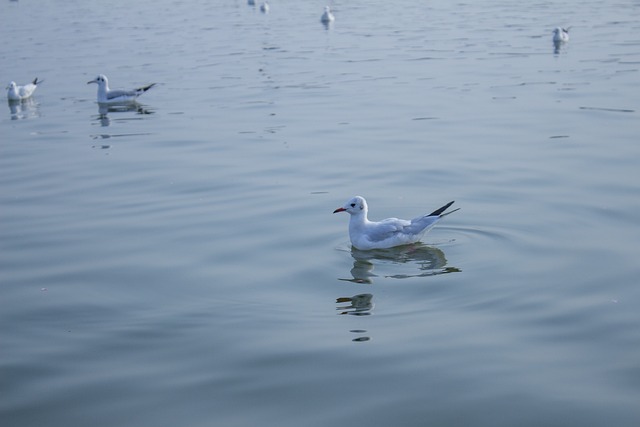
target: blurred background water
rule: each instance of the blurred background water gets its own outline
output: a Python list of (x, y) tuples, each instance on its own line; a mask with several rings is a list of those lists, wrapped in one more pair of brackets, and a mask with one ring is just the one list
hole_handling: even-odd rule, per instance
[[(101, 2), (1, 1), (0, 79), (24, 84), (36, 77), (44, 81), (30, 102), (7, 106), (0, 118), (0, 421), (3, 426), (321, 426), (356, 423), (371, 426), (637, 426), (640, 419), (640, 299), (638, 258), (640, 197), (638, 126), (640, 51), (640, 3), (636, 1), (430, 2), (332, 1), (336, 21), (329, 27), (319, 23), (325, 2), (272, 0), (269, 15), (241, 0)], [(462, 209), (441, 222), (419, 245), (380, 251), (352, 251), (347, 235), (347, 215), (330, 214), (356, 193), (368, 197), (371, 219), (418, 216), (453, 200)], [(132, 109), (99, 110), (92, 78), (106, 73), (113, 88), (159, 83)], [(569, 43), (555, 48), (550, 34), (556, 26), (571, 26)]]

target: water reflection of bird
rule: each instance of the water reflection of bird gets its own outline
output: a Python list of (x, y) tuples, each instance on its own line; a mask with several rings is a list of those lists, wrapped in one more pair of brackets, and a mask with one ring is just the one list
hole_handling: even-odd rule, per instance
[(108, 115), (110, 113), (137, 112), (135, 113), (143, 115), (149, 114), (153, 114), (154, 111), (143, 105), (137, 102), (133, 102), (131, 103), (118, 105), (104, 104), (98, 104), (98, 113), (102, 128), (110, 125), (111, 121)]
[(388, 218), (378, 222), (369, 221), (367, 217), (368, 207), (366, 200), (359, 195), (351, 199), (342, 207), (337, 209), (332, 213), (345, 212), (350, 213), (349, 234), (352, 245), (356, 248), (361, 250), (382, 249), (405, 245), (417, 242), (443, 217), (458, 210), (457, 209), (444, 213), (454, 202), (450, 202), (429, 214), (414, 218), (410, 221), (396, 218)]
[(336, 303), (343, 304), (347, 303), (349, 305), (342, 305), (337, 307), (337, 309), (341, 315), (347, 314), (354, 315), (371, 315), (370, 311), (375, 307), (372, 301), (373, 295), (369, 293), (364, 293), (362, 294), (358, 294), (351, 297), (341, 297), (336, 299)]
[(21, 101), (9, 101), (8, 104), (11, 114), (11, 120), (24, 119), (31, 118), (40, 116), (38, 110), (39, 104), (34, 101), (34, 98), (28, 98)]
[(352, 279), (339, 279), (341, 280), (364, 284), (369, 284), (373, 282), (372, 278), (380, 277), (373, 272), (376, 265), (382, 266), (387, 265), (412, 265), (417, 266), (417, 271), (402, 267), (402, 272), (394, 274), (386, 274), (381, 277), (398, 279), (416, 277), (424, 277), (455, 272), (459, 272), (459, 268), (447, 266), (447, 260), (443, 251), (438, 248), (418, 243), (394, 248), (362, 251), (355, 248), (351, 249), (351, 254), (354, 259), (353, 267), (350, 272)]

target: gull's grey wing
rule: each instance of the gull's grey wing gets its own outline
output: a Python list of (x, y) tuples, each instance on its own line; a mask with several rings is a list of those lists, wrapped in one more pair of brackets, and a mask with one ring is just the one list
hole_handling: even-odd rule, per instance
[(383, 241), (390, 238), (398, 233), (403, 231), (406, 227), (410, 225), (410, 221), (402, 220), (395, 218), (389, 218), (376, 223), (368, 232), (368, 236), (370, 241), (375, 242)]
[(134, 98), (139, 96), (154, 86), (156, 85), (153, 83), (148, 85), (131, 90), (110, 90), (107, 94), (107, 100), (115, 99), (121, 97), (129, 97)]
[(109, 100), (121, 97), (134, 97), (138, 95), (137, 91), (135, 90), (110, 90), (107, 94), (107, 99)]

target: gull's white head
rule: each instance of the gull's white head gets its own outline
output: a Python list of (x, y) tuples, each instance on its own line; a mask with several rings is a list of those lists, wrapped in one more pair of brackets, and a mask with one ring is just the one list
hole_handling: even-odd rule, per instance
[(13, 81), (11, 81), (6, 88), (6, 89), (11, 90), (15, 89), (17, 86), (15, 82)]
[(106, 76), (102, 74), (99, 74), (95, 79), (88, 82), (86, 83), (88, 84), (95, 83), (99, 85), (100, 86), (104, 86), (105, 88), (108, 84), (108, 81)]
[(368, 210), (367, 202), (362, 196), (356, 196), (351, 199), (342, 207), (336, 209), (333, 213), (346, 212), (352, 215), (366, 214)]

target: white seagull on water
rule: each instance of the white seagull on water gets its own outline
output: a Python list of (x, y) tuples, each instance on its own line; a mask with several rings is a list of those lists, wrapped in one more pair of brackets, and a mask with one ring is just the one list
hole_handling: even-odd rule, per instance
[(98, 83), (97, 100), (98, 104), (126, 104), (135, 102), (138, 97), (155, 85), (155, 83), (150, 84), (145, 86), (130, 90), (113, 90), (109, 89), (107, 76), (100, 74), (93, 80), (87, 82), (87, 84)]
[(556, 43), (561, 43), (569, 41), (569, 28), (565, 29), (566, 28), (556, 27), (553, 31), (553, 42)]
[(334, 21), (335, 19), (334, 15), (332, 14), (331, 9), (329, 6), (325, 6), (323, 15), (321, 17), (321, 22), (327, 24)]
[(7, 87), (7, 96), (9, 101), (20, 101), (25, 100), (32, 96), (37, 87), (38, 84), (42, 82), (35, 78), (32, 82), (23, 86), (19, 86), (12, 80)]
[(260, 8), (261, 12), (265, 13), (269, 13), (270, 8), (268, 3), (269, 2), (265, 1), (260, 5)]
[(350, 213), (349, 234), (352, 245), (358, 250), (384, 249), (417, 242), (428, 231), (443, 217), (460, 209), (460, 208), (444, 213), (455, 201), (450, 202), (429, 214), (415, 218), (410, 221), (396, 218), (390, 218), (377, 222), (369, 221), (367, 217), (368, 207), (366, 200), (360, 196), (355, 196), (342, 207), (336, 209), (333, 213), (344, 212)]

